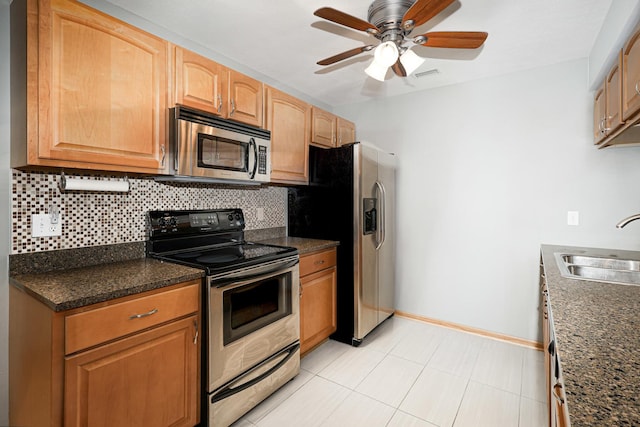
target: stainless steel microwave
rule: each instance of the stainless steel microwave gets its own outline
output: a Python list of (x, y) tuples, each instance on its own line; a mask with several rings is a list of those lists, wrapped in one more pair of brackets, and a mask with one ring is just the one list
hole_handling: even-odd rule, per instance
[(271, 144), (269, 131), (240, 123), (222, 119), (208, 113), (180, 106), (170, 109), (170, 163), (174, 177), (180, 180), (204, 181), (228, 183), (249, 184), (269, 183), (270, 179), (271, 159)]

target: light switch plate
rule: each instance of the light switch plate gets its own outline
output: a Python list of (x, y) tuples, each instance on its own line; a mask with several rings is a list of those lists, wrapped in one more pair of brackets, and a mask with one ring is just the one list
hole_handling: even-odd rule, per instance
[(52, 223), (52, 215), (48, 214), (32, 214), (32, 224), (31, 233), (32, 237), (38, 237), (61, 236), (62, 228), (62, 215), (60, 214), (57, 215), (57, 221), (54, 223)]
[(264, 208), (260, 207), (258, 208), (257, 209), (257, 220), (259, 221), (263, 221), (264, 219)]
[(568, 211), (567, 216), (567, 224), (573, 226), (578, 226), (579, 224), (579, 212), (577, 211)]

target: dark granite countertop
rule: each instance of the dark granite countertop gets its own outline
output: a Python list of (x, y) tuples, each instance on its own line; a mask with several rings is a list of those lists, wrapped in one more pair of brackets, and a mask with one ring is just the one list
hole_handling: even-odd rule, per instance
[(541, 250), (548, 287), (557, 343), (567, 396), (567, 402), (572, 426), (640, 426), (640, 286), (578, 280), (562, 277), (554, 256), (558, 252), (572, 254), (640, 260), (640, 251), (631, 251), (564, 246), (542, 245)]
[(202, 270), (171, 263), (145, 258), (130, 260), (77, 268), (45, 272), (18, 274), (10, 276), (11, 284), (22, 289), (55, 311), (63, 311), (168, 286), (182, 282), (200, 278), (205, 274)]
[(282, 246), (295, 247), (301, 255), (325, 249), (329, 249), (339, 245), (339, 241), (304, 238), (299, 237), (283, 236), (283, 237), (261, 240), (260, 243)]

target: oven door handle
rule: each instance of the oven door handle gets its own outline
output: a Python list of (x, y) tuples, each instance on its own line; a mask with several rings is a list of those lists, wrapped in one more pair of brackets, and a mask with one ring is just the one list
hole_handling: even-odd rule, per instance
[[(237, 380), (225, 386), (217, 391), (211, 398), (211, 402), (212, 404), (218, 401), (222, 400), (253, 386), (270, 376), (279, 369), (295, 355), (300, 346), (299, 342), (294, 344), (272, 356), (259, 365), (249, 371)], [(287, 352), (287, 355), (275, 365), (257, 377), (251, 380), (234, 387), (234, 384), (261, 367), (265, 364), (276, 359)]]
[(241, 282), (245, 282), (256, 278), (268, 275), (275, 272), (283, 271), (294, 266), (299, 263), (299, 259), (297, 259), (282, 263), (277, 263), (264, 269), (259, 269), (259, 271), (253, 274), (243, 274), (227, 276), (222, 278), (217, 278), (212, 281), (211, 286), (216, 287), (223, 287), (230, 284), (237, 284)]

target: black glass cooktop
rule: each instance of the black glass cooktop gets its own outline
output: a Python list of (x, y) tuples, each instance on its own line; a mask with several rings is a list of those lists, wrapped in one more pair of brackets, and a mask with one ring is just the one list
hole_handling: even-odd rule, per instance
[(211, 209), (209, 210), (173, 210), (148, 212), (149, 238), (147, 250), (149, 256), (198, 268), (204, 268), (209, 275), (230, 271), (298, 254), (295, 248), (247, 242), (244, 239), (245, 218), (241, 209)]
[(288, 256), (298, 254), (295, 248), (261, 244), (257, 243), (246, 242), (244, 243), (221, 247), (206, 249), (188, 250), (170, 254), (166, 254), (155, 257), (199, 268), (204, 268), (208, 275), (254, 265)]

